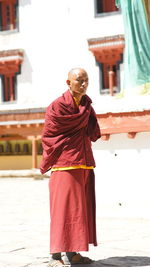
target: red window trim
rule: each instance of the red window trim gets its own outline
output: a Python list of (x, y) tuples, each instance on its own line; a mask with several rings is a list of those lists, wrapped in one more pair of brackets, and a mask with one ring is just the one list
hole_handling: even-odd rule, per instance
[(114, 71), (114, 86), (117, 86), (117, 75), (116, 71), (113, 70), (113, 67), (117, 66), (115, 65), (104, 63), (102, 65), (102, 72), (103, 82), (103, 86), (102, 90), (108, 89), (109, 87), (109, 71)]
[(17, 0), (2, 0), (4, 1), (0, 1), (1, 7), (1, 15), (0, 13), (1, 19), (1, 24), (2, 22), (1, 29), (3, 31), (12, 30), (16, 29), (16, 6)]
[(4, 74), (3, 77), (3, 102), (15, 101), (16, 100), (15, 83), (15, 73), (11, 74)]
[[(120, 10), (116, 7), (115, 2), (115, 0), (95, 0), (96, 2), (97, 10), (97, 14), (107, 13), (116, 11)], [(101, 12), (99, 9), (98, 11), (98, 6), (100, 7), (101, 7)], [(101, 2), (98, 4), (98, 1), (102, 1)], [(99, 5), (100, 3), (100, 6)]]

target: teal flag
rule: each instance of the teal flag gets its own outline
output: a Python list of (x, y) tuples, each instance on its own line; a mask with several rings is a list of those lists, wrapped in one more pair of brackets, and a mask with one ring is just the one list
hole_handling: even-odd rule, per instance
[(121, 8), (122, 13), (124, 21), (125, 35), (125, 66), (124, 89), (128, 88), (133, 88), (141, 86), (140, 93), (150, 93), (150, 11), (149, 0), (116, 0), (116, 5)]

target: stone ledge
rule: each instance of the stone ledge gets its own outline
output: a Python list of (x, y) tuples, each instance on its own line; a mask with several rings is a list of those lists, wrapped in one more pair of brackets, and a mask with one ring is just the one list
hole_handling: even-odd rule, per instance
[(27, 177), (31, 178), (40, 179), (49, 178), (50, 174), (48, 171), (47, 173), (43, 175), (41, 174), (39, 169), (30, 169), (28, 170), (0, 170), (0, 178), (4, 178), (13, 177), (17, 178), (17, 177), (19, 178), (23, 177), (21, 178)]

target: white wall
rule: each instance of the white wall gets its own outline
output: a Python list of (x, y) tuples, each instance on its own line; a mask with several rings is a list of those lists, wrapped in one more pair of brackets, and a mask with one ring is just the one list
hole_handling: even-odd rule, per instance
[(102, 216), (125, 216), (123, 217), (133, 216), (150, 217), (150, 171), (149, 167), (150, 149), (150, 133), (148, 132), (146, 133), (138, 133), (134, 139), (129, 139), (126, 134), (117, 134), (111, 136), (109, 141), (97, 141), (93, 146), (96, 163), (97, 166), (95, 170), (96, 178), (97, 204), (97, 213)]

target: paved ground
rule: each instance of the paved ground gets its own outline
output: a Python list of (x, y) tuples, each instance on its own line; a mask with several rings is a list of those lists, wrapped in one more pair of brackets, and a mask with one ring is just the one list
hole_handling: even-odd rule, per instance
[[(49, 217), (48, 194), (48, 179), (38, 180), (31, 178), (0, 178), (0, 267), (45, 267), (47, 266), (49, 250)], [(89, 266), (94, 267), (109, 267), (120, 266), (125, 267), (146, 266), (150, 266), (150, 219), (134, 218), (124, 219), (126, 218), (111, 218), (97, 217), (97, 223), (98, 239), (99, 245), (95, 248), (91, 247), (88, 255), (97, 261)], [(103, 210), (103, 207), (100, 206), (96, 208)], [(88, 253), (82, 253), (86, 255)]]

